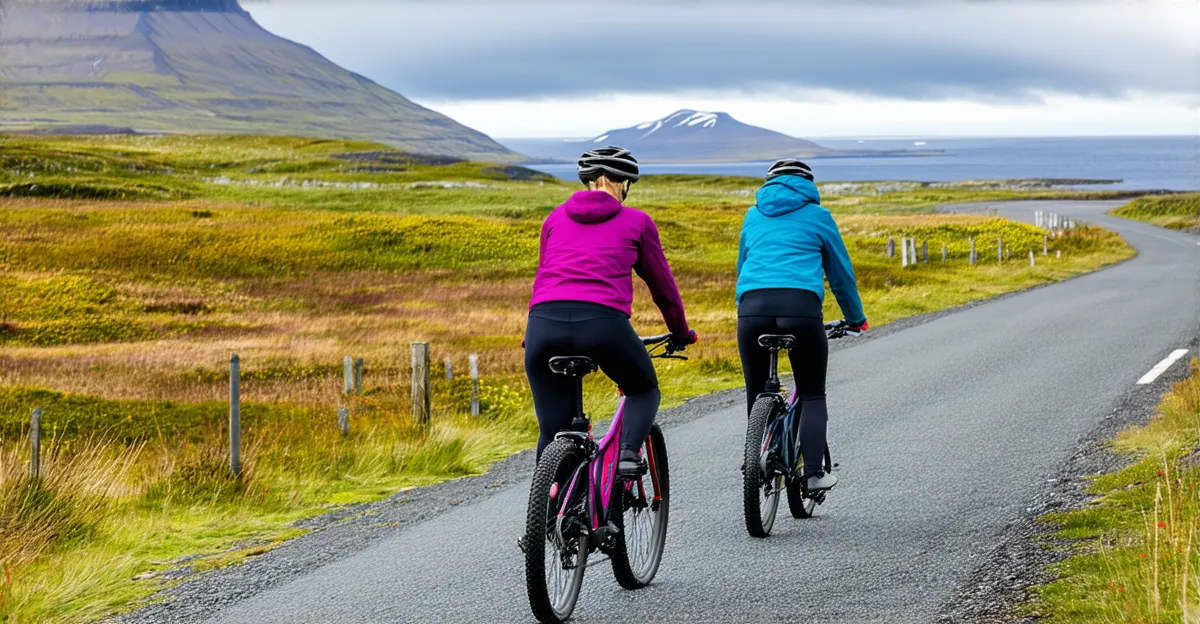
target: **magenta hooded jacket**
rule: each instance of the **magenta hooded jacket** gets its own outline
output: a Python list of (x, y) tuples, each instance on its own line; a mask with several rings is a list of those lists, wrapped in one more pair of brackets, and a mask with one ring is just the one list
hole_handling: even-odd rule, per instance
[(640, 211), (623, 205), (608, 193), (601, 191), (580, 191), (551, 213), (544, 222), (541, 234), (539, 260), (530, 307), (549, 301), (578, 301), (594, 303), (619, 310), (629, 317), (633, 298), (632, 274), (636, 272), (647, 284), (670, 332), (679, 339), (686, 339), (690, 332), (680, 294), (662, 248), (657, 227), (651, 217)]

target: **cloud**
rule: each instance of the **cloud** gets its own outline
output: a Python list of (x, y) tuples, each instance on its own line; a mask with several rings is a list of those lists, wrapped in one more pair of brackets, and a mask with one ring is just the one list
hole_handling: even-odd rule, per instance
[(758, 2), (575, 3), (353, 2), (248, 4), (247, 8), (268, 29), (305, 43), (339, 62), (411, 97), (437, 100), (522, 99), (573, 97), (611, 93), (657, 93), (687, 90), (740, 92), (748, 96), (800, 89), (827, 90), (860, 96), (923, 100), (964, 99), (1001, 102), (1039, 101), (1046, 92), (1112, 98), (1135, 92), (1165, 94), (1200, 102), (1200, 7), (1192, 3), (977, 3), (927, 2), (822, 4)]

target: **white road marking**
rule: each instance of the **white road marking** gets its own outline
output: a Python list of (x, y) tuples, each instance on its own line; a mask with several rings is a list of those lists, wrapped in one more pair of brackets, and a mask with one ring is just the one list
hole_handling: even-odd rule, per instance
[(1152, 383), (1175, 363), (1181, 359), (1188, 353), (1188, 349), (1179, 349), (1172, 353), (1166, 358), (1153, 367), (1145, 376), (1138, 380), (1137, 384), (1144, 385)]

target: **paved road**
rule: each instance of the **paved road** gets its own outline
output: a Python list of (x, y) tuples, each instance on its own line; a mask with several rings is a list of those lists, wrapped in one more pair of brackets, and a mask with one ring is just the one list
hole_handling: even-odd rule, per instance
[[(1117, 229), (1141, 252), (1137, 259), (1091, 275), (994, 301), (835, 352), (830, 363), (831, 443), (841, 464), (841, 483), (813, 520), (781, 519), (769, 541), (747, 538), (742, 524), (739, 463), (745, 418), (739, 408), (730, 408), (666, 430), (672, 462), (673, 508), (666, 558), (654, 586), (636, 593), (619, 590), (605, 564), (590, 570), (576, 615), (577, 622), (690, 621), (920, 622), (930, 620), (1004, 526), (1021, 514), (1032, 493), (1148, 369), (1200, 333), (1200, 238), (1104, 216), (1114, 203), (1005, 204), (1004, 215), (1029, 221), (1035, 208), (1050, 209)], [(513, 540), (520, 530), (527, 491), (523, 483), (413, 526), (362, 551), (234, 604), (211, 620), (225, 623), (330, 622), (528, 622), (522, 562)]]

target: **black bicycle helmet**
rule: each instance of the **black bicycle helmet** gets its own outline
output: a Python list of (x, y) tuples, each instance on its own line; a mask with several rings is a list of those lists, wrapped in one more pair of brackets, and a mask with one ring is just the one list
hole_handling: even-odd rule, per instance
[(638, 162), (627, 149), (616, 146), (607, 146), (587, 151), (579, 159), (577, 169), (580, 180), (586, 184), (592, 182), (603, 174), (617, 182), (628, 180), (632, 183), (638, 181), (640, 172)]
[(768, 172), (768, 178), (783, 175), (794, 175), (799, 176), (811, 181), (814, 179), (812, 171), (810, 167), (801, 161), (796, 159), (784, 159), (776, 162), (771, 166)]

